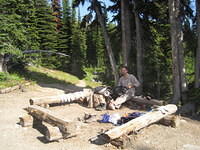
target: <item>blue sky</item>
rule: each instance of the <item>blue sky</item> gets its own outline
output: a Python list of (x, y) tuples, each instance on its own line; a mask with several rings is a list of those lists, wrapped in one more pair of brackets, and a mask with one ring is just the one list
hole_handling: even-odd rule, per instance
[[(88, 10), (87, 9), (89, 5), (89, 2), (86, 0), (86, 3), (85, 1), (84, 6), (80, 5), (79, 9), (80, 7), (80, 11), (81, 17), (82, 17), (88, 13)], [(100, 0), (106, 4), (106, 8), (107, 7), (113, 4), (111, 1), (107, 0)], [(114, 15), (109, 12), (108, 13), (108, 16), (109, 20), (112, 20), (112, 17)]]
[[(79, 8), (80, 8), (80, 12), (81, 18), (87, 14), (88, 14), (88, 10), (87, 9), (89, 5), (89, 4), (88, 0), (86, 0), (84, 4), (85, 5), (80, 5)], [(196, 0), (191, 0), (191, 6), (190, 7), (194, 10), (193, 14), (195, 15), (196, 11), (195, 8), (196, 10), (195, 1)], [(99, 0), (105, 3), (106, 7), (107, 7), (113, 4), (110, 0)], [(109, 12), (108, 13), (108, 17), (109, 21), (111, 21), (113, 17), (113, 14)], [(73, 0), (69, 0), (71, 1)]]

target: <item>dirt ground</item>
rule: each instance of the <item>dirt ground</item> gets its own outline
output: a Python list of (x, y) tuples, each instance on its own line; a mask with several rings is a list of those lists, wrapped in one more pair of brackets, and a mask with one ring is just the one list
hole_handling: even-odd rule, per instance
[[(64, 87), (57, 85), (34, 85), (27, 87), (22, 90), (18, 90), (10, 93), (4, 94), (0, 94), (0, 149), (5, 150), (95, 150), (111, 150), (118, 149), (110, 144), (101, 145), (91, 144), (89, 139), (96, 136), (100, 132), (104, 130), (109, 129), (115, 127), (111, 124), (94, 122), (90, 123), (83, 123), (77, 119), (84, 117), (84, 113), (90, 113), (95, 114), (100, 116), (105, 113), (109, 113), (111, 114), (117, 112), (121, 114), (126, 113), (137, 111), (124, 107), (122, 109), (115, 111), (97, 111), (81, 106), (78, 104), (72, 104), (61, 106), (51, 107), (50, 109), (59, 115), (69, 120), (74, 121), (79, 123), (79, 127), (80, 133), (77, 137), (74, 137), (69, 139), (61, 140), (57, 142), (46, 143), (42, 134), (37, 130), (31, 127), (24, 127), (24, 128), (17, 124), (19, 121), (19, 117), (26, 113), (23, 109), (29, 105), (29, 99), (33, 97), (47, 96), (61, 94), (66, 91), (73, 90), (79, 90), (82, 88), (77, 88), (74, 86)], [(200, 150), (200, 122), (198, 121), (185, 118), (182, 118), (180, 126), (176, 128), (169, 127), (157, 124), (154, 124), (146, 128), (141, 130), (136, 136), (131, 136), (133, 143), (128, 149), (143, 150)]]

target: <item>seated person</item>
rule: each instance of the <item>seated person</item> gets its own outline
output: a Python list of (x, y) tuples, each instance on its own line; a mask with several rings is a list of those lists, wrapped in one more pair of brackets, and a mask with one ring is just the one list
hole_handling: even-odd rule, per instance
[(134, 75), (128, 73), (128, 68), (126, 66), (122, 66), (120, 70), (121, 75), (122, 75), (119, 80), (118, 85), (119, 86), (126, 87), (128, 89), (126, 93), (115, 99), (117, 100), (113, 101), (115, 100), (111, 100), (109, 104), (109, 108), (113, 110), (116, 109), (120, 108), (122, 104), (126, 102), (126, 101), (131, 99), (131, 98), (135, 96), (135, 88), (140, 86), (140, 83), (139, 82)]

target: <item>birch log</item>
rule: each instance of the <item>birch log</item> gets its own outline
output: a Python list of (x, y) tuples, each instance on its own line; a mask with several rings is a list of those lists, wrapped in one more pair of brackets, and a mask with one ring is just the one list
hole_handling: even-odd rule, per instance
[(30, 104), (31, 105), (35, 105), (52, 104), (59, 104), (72, 102), (77, 100), (82, 99), (89, 97), (93, 94), (93, 91), (90, 89), (83, 89), (83, 91), (77, 92), (66, 94), (59, 95), (55, 96), (51, 96), (38, 98), (32, 98), (29, 100)]
[(130, 121), (120, 126), (114, 128), (104, 133), (103, 136), (106, 141), (109, 141), (118, 138), (123, 135), (125, 134), (129, 134), (131, 132), (136, 132), (145, 127), (153, 123), (157, 122), (166, 116), (167, 116), (176, 112), (177, 110), (177, 106), (172, 104), (168, 104), (170, 105), (162, 106), (151, 112), (147, 113), (144, 115)]

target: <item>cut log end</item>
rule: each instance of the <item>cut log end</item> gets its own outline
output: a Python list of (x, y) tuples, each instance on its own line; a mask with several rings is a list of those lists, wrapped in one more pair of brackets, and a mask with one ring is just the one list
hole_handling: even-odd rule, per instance
[(26, 115), (22, 117), (19, 117), (20, 120), (19, 123), (22, 127), (28, 127), (33, 125), (33, 117), (30, 115)]
[(180, 123), (180, 117), (175, 115), (170, 115), (168, 116), (167, 116), (160, 120), (159, 123), (163, 125), (170, 126), (175, 128), (179, 127)]

